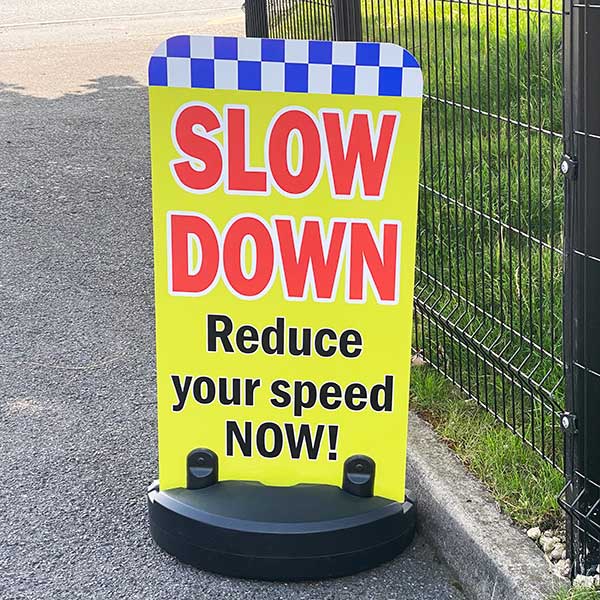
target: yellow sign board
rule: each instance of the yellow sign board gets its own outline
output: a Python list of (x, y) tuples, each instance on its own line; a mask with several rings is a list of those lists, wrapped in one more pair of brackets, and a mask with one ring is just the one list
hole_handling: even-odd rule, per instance
[(220, 480), (256, 480), (265, 484), (286, 486), (302, 483), (341, 484), (344, 460), (355, 454), (367, 455), (376, 463), (375, 495), (404, 501), (405, 466), (422, 90), (422, 74), (413, 56), (393, 44), (272, 40), (178, 36), (167, 40), (153, 55), (149, 66), (155, 274), (158, 394), (159, 477), (162, 490), (186, 486), (186, 456), (196, 448), (208, 448), (218, 455)]

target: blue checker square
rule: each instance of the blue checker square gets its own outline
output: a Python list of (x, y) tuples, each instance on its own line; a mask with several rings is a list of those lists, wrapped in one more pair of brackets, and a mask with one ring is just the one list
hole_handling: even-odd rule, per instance
[(363, 66), (378, 66), (380, 58), (380, 46), (376, 43), (366, 43), (357, 43), (356, 48), (356, 64)]
[(381, 67), (379, 71), (379, 89), (378, 91), (380, 96), (401, 96), (402, 90), (402, 68), (398, 67)]
[(149, 65), (149, 85), (160, 86), (167, 86), (167, 57), (151, 57)]
[(191, 59), (191, 87), (196, 88), (214, 88), (215, 84), (214, 65), (214, 60), (210, 59)]
[(261, 39), (261, 59), (265, 62), (284, 62), (285, 54), (285, 44), (284, 40), (274, 39)]
[(237, 38), (215, 37), (214, 40), (214, 55), (216, 59), (222, 59), (237, 60), (238, 56), (238, 49)]
[(403, 55), (403, 66), (406, 67), (414, 67), (419, 68), (420, 66), (415, 57), (406, 50), (404, 50)]
[(332, 55), (333, 43), (330, 41), (309, 41), (309, 63), (316, 64), (332, 64)]
[(238, 86), (240, 90), (255, 90), (257, 91), (261, 90), (261, 63), (257, 61), (239, 61), (238, 66)]
[(167, 40), (166, 44), (168, 57), (190, 57), (190, 36), (177, 36)]
[(292, 63), (285, 63), (285, 92), (308, 92), (308, 64)]
[(355, 94), (355, 83), (356, 71), (354, 66), (346, 65), (333, 65), (332, 70), (332, 94)]

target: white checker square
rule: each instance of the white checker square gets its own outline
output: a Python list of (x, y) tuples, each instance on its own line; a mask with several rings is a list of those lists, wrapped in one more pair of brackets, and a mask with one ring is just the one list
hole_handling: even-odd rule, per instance
[(215, 85), (215, 89), (225, 89), (238, 90), (238, 61), (234, 60), (215, 60), (214, 63)]
[(285, 65), (281, 62), (261, 62), (261, 75), (262, 79), (261, 86), (261, 90), (264, 91), (283, 92), (285, 88)]
[(191, 87), (191, 61), (189, 58), (179, 57), (167, 58), (167, 81), (169, 87)]
[(400, 46), (390, 43), (380, 44), (380, 66), (387, 67), (403, 67), (403, 62), (404, 50)]
[(285, 53), (284, 57), (286, 63), (308, 63), (308, 41), (304, 40), (285, 40)]
[(153, 56), (162, 57), (166, 57), (167, 55), (167, 51), (166, 40), (165, 40), (157, 47), (153, 54)]
[(356, 42), (333, 42), (332, 53), (332, 61), (334, 65), (356, 65)]
[(308, 71), (308, 93), (332, 94), (332, 65), (320, 64), (309, 64)]
[(421, 69), (408, 67), (402, 69), (402, 97), (421, 97), (423, 93), (423, 79)]
[(377, 96), (379, 88), (379, 67), (375, 66), (356, 66), (355, 89), (355, 95)]
[(208, 58), (210, 59), (214, 58), (214, 38), (201, 36), (191, 36), (190, 41), (190, 52), (192, 58)]
[(251, 61), (260, 61), (262, 54), (261, 50), (262, 44), (262, 40), (259, 38), (238, 38), (238, 60)]

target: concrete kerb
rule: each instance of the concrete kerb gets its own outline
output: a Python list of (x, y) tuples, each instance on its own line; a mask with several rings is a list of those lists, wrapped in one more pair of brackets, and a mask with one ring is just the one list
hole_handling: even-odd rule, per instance
[(550, 567), (535, 544), (503, 515), (485, 487), (466, 471), (464, 466), (438, 437), (429, 425), (412, 413), (409, 419), (407, 470), (407, 487), (414, 492), (417, 502), (419, 528), (454, 573), (467, 595), (475, 600), (545, 600), (566, 584), (550, 571)]

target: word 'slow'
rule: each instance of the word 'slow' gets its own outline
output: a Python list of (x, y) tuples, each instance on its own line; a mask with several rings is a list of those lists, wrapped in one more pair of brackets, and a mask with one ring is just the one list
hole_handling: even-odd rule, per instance
[[(181, 157), (171, 162), (171, 171), (176, 182), (187, 191), (198, 194), (209, 193), (222, 186), (227, 194), (242, 195), (270, 195), (272, 187), (288, 198), (308, 196), (319, 183), (326, 169), (333, 198), (353, 199), (358, 184), (360, 195), (363, 199), (380, 200), (384, 194), (400, 117), (397, 111), (381, 111), (375, 125), (371, 111), (352, 111), (346, 124), (342, 111), (335, 109), (320, 109), (318, 117), (302, 107), (287, 107), (274, 115), (263, 138), (251, 132), (249, 107), (244, 105), (230, 105), (225, 107), (223, 116), (209, 104), (194, 102), (182, 106), (175, 114), (172, 125), (172, 142)], [(251, 148), (257, 141), (264, 149), (264, 167), (250, 167)], [(295, 140), (297, 152), (293, 151)]]
[(273, 217), (270, 224), (258, 215), (244, 214), (234, 217), (221, 232), (207, 216), (195, 213), (170, 212), (167, 216), (169, 288), (170, 295), (199, 296), (209, 293), (221, 279), (232, 294), (243, 299), (260, 298), (270, 290), (279, 274), (284, 296), (287, 300), (304, 301), (311, 294), (315, 301), (331, 302), (336, 299), (342, 278), (346, 303), (365, 303), (369, 286), (379, 304), (397, 304), (399, 299), (401, 226), (400, 221), (381, 221), (379, 236), (369, 221), (360, 219), (330, 219), (327, 234), (322, 220), (317, 217), (303, 217), (297, 233), (295, 219), (289, 216)]

